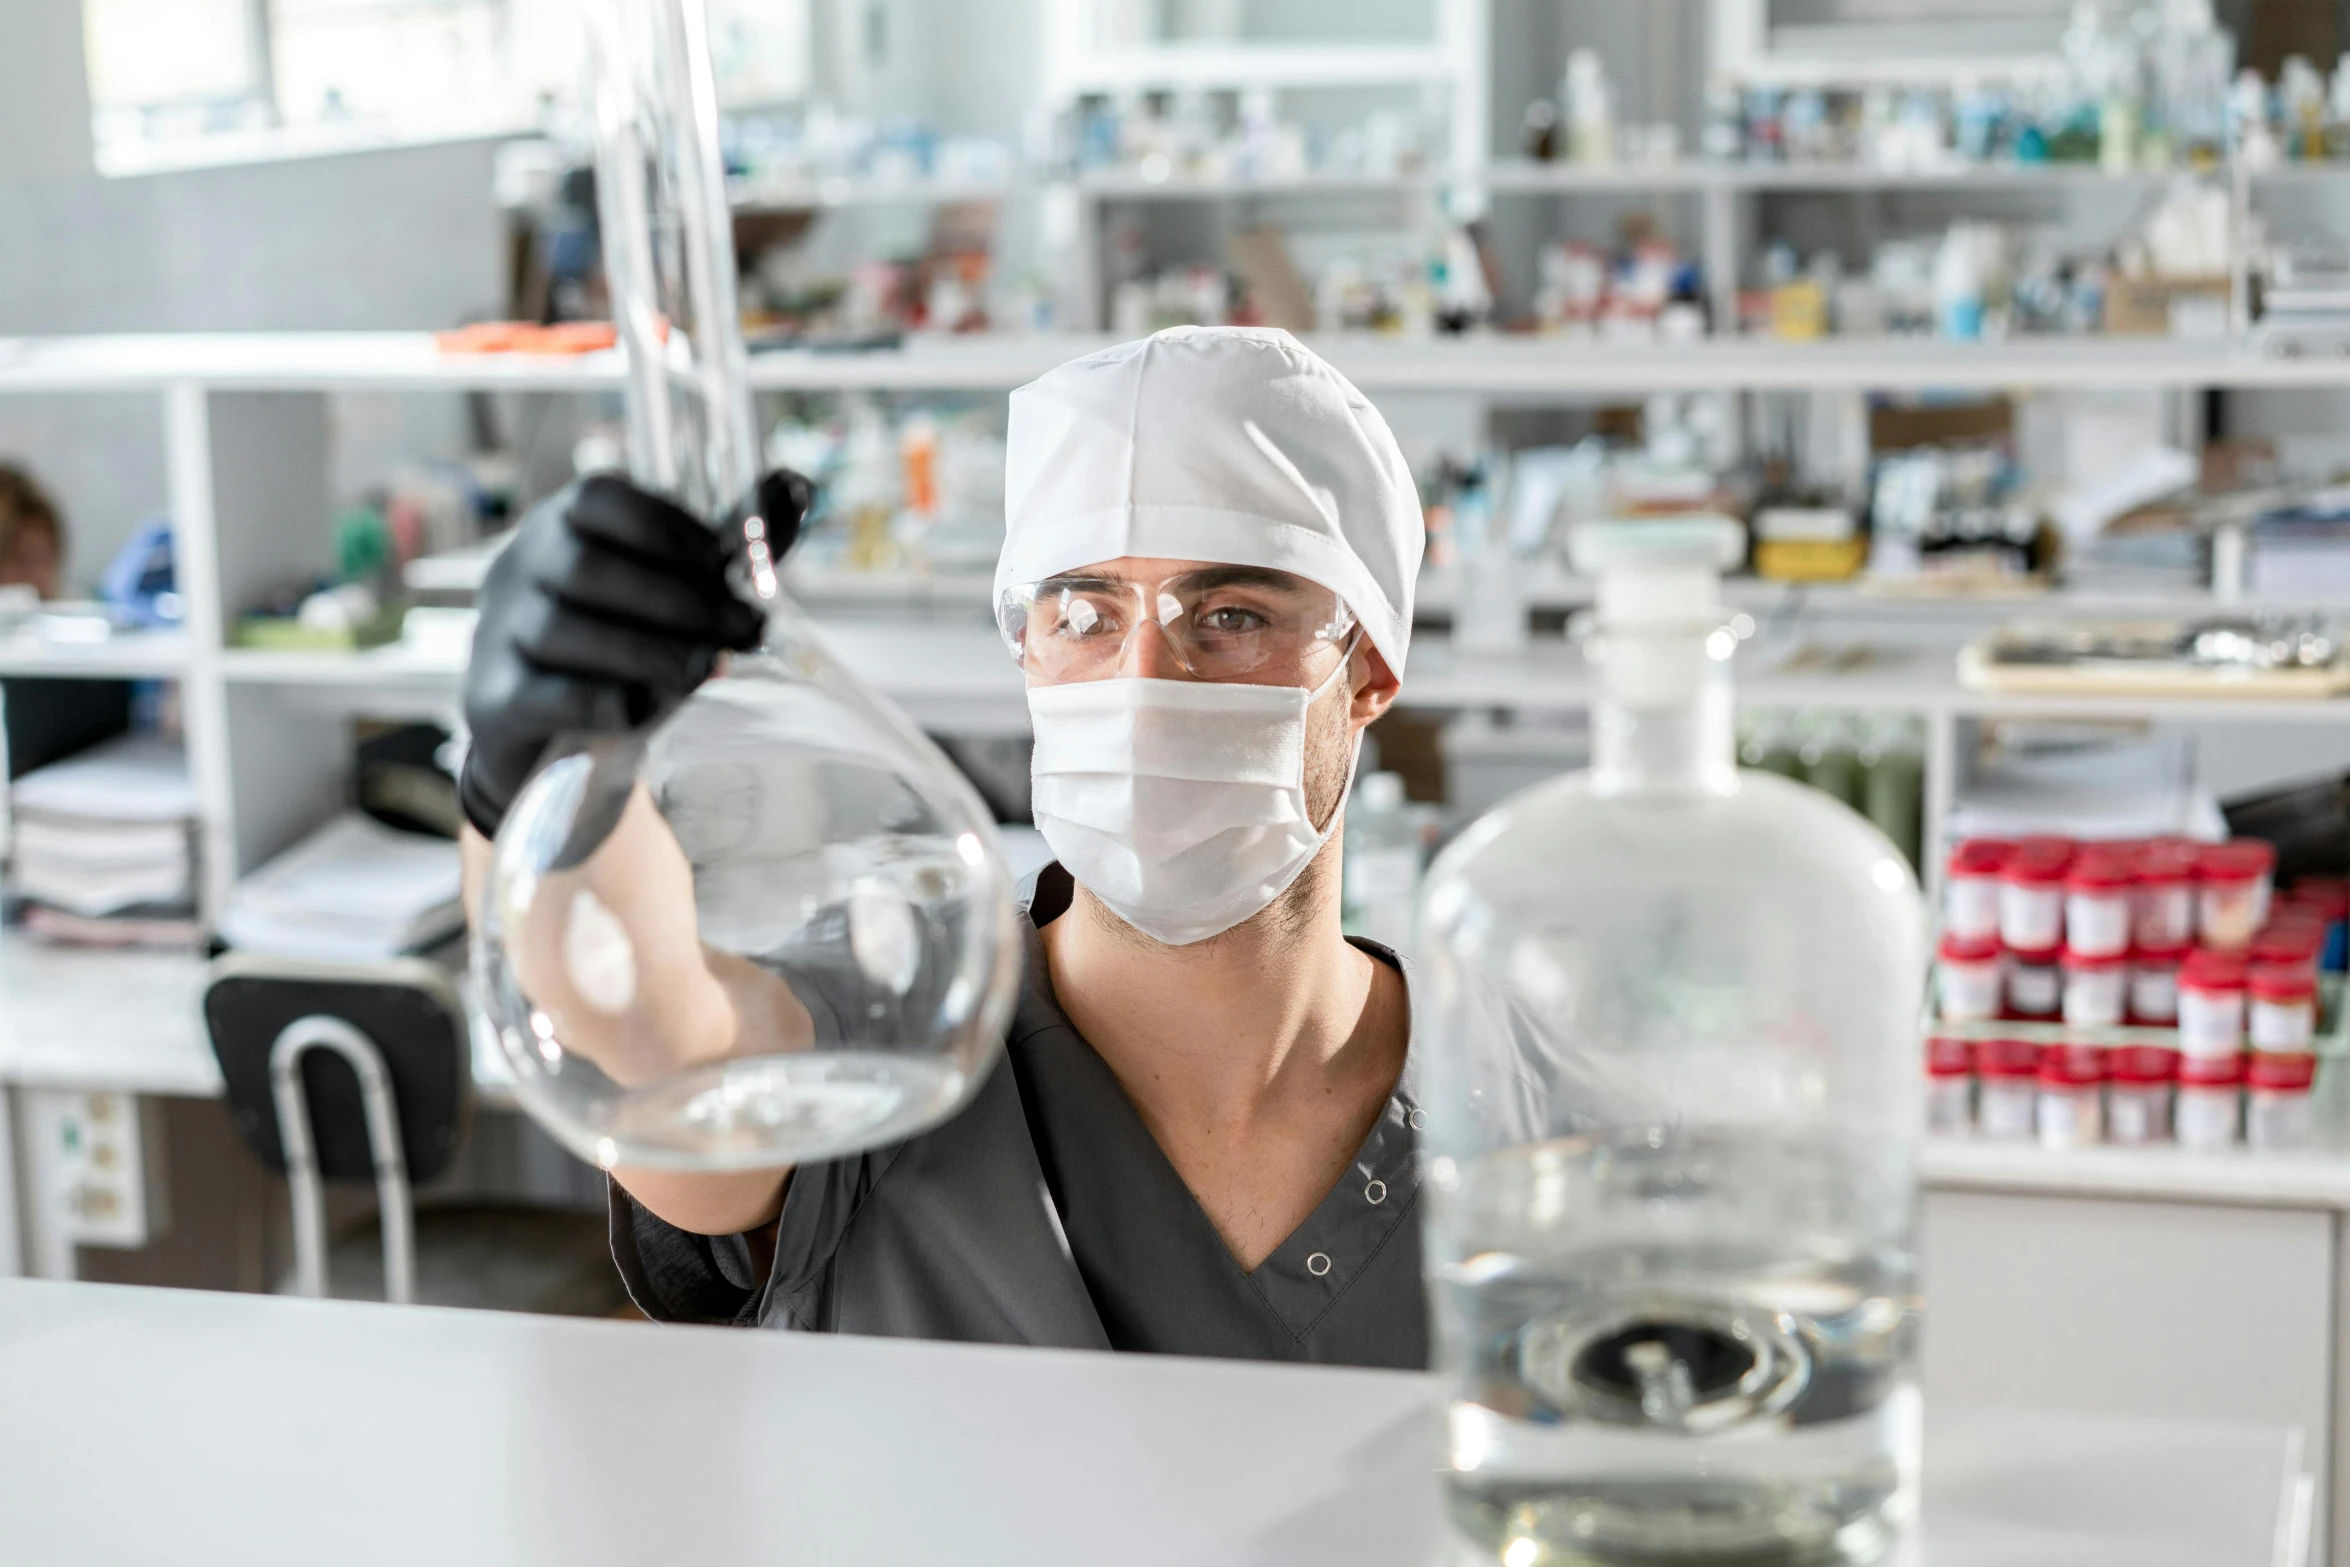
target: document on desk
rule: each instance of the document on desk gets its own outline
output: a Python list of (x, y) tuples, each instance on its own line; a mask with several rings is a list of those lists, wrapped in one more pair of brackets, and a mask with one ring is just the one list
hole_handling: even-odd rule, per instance
[(372, 962), (431, 946), (453, 934), (462, 923), (460, 856), (454, 841), (391, 829), (357, 812), (346, 812), (236, 885), (221, 919), (218, 934), (233, 947), (330, 962)]

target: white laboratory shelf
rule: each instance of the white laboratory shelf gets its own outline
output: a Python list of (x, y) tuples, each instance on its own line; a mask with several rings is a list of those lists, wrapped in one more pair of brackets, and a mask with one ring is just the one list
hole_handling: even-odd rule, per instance
[(361, 686), (394, 689), (440, 690), (452, 686), (464, 674), (465, 658), (438, 650), (421, 650), (396, 642), (380, 647), (351, 652), (230, 648), (222, 656), (224, 674), (231, 683), (288, 686)]
[[(1805, 343), (1723, 338), (1684, 345), (1618, 345), (1576, 340), (1489, 336), (1420, 340), (1344, 335), (1312, 338), (1312, 345), (1367, 392), (1538, 398), (1634, 395), (1665, 390), (1983, 390), (2187, 386), (2292, 388), (2350, 385), (2350, 359), (2284, 359), (2232, 343), (2124, 338), (2015, 339), (2002, 343), (1958, 343), (1912, 338), (1852, 339)], [(230, 391), (458, 390), (614, 392), (621, 384), (619, 356), (444, 355), (425, 332), (335, 334), (187, 334), (14, 340), (0, 345), (0, 395), (157, 389), (182, 384)], [(913, 335), (899, 348), (863, 351), (788, 350), (753, 355), (749, 374), (755, 388), (772, 391), (1004, 391), (1115, 340), (1104, 333)]]
[(199, 1010), (206, 962), (197, 954), (46, 946), (11, 930), (0, 933), (0, 1085), (214, 1097), (223, 1090)]
[(1435, 169), (1393, 174), (1319, 172), (1258, 178), (1208, 179), (1178, 175), (1154, 180), (1133, 170), (1082, 174), (1073, 183), (1080, 195), (1104, 199), (1187, 201), (1211, 201), (1301, 195), (1415, 194), (1436, 189), (1448, 182), (1448, 176)]
[(161, 632), (122, 633), (97, 642), (60, 642), (31, 636), (0, 638), (0, 675), (15, 676), (121, 679), (175, 678), (185, 671), (189, 647), (183, 634)]
[(1064, 87), (1078, 94), (1189, 88), (1213, 90), (1401, 85), (1448, 79), (1460, 72), (1460, 61), (1453, 52), (1431, 44), (1251, 44), (1171, 43), (1152, 46), (1118, 48), (1083, 54), (1068, 62)]
[(809, 178), (766, 180), (742, 179), (730, 182), (729, 202), (736, 212), (781, 212), (1005, 200), (1022, 187), (1012, 178), (981, 181), (954, 181), (925, 178), (906, 180), (877, 179), (863, 176), (832, 175)]
[(153, 390), (184, 383), (230, 390), (296, 391), (469, 389), (563, 391), (619, 389), (622, 377), (620, 356), (612, 351), (579, 356), (449, 355), (438, 350), (433, 334), (421, 332), (338, 332), (330, 333), (187, 333), (0, 339), (0, 394)]
[[(2023, 339), (1985, 345), (1904, 338), (1834, 340), (1804, 344), (1730, 338), (1682, 345), (1615, 345), (1584, 341), (1488, 336), (1418, 341), (1361, 336), (1316, 337), (1311, 345), (1367, 393), (1453, 393), (1493, 397), (1613, 397), (1660, 391), (1741, 390), (1998, 390), (2166, 386), (2305, 387), (2350, 385), (2350, 360), (2276, 358), (2228, 343), (2119, 338)], [(1050, 335), (916, 341), (901, 349), (864, 354), (772, 353), (754, 359), (752, 377), (763, 389), (1010, 390), (1070, 357), (1109, 345), (1108, 336)]]
[[(1483, 179), (1494, 192), (1545, 194), (1675, 191), (1729, 191), (1733, 192), (1924, 190), (1968, 191), (2117, 189), (2138, 190), (2188, 175), (2187, 171), (2135, 170), (2111, 174), (2091, 164), (1994, 164), (1902, 169), (1850, 163), (1712, 163), (1696, 160), (1655, 167), (1596, 167), (1508, 158), (1491, 164)], [(2332, 169), (2312, 169), (2310, 175), (2350, 175), (2350, 165)]]
[(272, 689), (285, 707), (329, 715), (448, 724), (454, 720), (466, 666), (464, 654), (453, 650), (419, 649), (398, 643), (356, 652), (287, 651), (233, 648), (222, 652), (222, 673), (230, 688)]
[(2246, 1149), (2201, 1151), (2170, 1147), (2136, 1148), (2096, 1147), (2058, 1152), (2030, 1143), (2014, 1144), (1935, 1138), (1926, 1142), (1920, 1167), (1928, 1189), (2185, 1202), (2233, 1206), (2350, 1210), (2350, 1151), (2320, 1150), (2290, 1153), (2255, 1153)]

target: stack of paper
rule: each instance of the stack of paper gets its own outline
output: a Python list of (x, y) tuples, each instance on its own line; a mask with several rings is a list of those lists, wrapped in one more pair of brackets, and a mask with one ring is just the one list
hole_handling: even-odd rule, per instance
[(2350, 488), (2336, 487), (2315, 492), (2295, 505), (2263, 515), (2252, 527), (2247, 587), (2254, 593), (2307, 600), (2350, 593)]
[(393, 830), (355, 812), (346, 812), (238, 883), (219, 922), (219, 936), (233, 947), (329, 962), (373, 962), (436, 945), (462, 925), (460, 851), (451, 840)]
[(21, 897), (84, 918), (187, 909), (193, 897), (193, 833), (197, 804), (183, 753), (176, 743), (155, 735), (125, 735), (25, 775), (11, 789), (14, 888)]

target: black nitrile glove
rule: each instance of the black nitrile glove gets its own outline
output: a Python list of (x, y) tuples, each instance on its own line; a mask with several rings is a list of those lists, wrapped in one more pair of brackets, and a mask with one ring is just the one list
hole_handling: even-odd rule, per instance
[[(487, 574), (462, 704), (472, 739), (459, 778), (459, 797), (469, 823), (491, 837), (552, 741), (565, 734), (624, 733), (648, 728), (667, 716), (712, 674), (721, 651), (753, 649), (762, 637), (766, 616), (728, 586), (729, 559), (743, 548), (739, 527), (716, 531), (673, 503), (606, 474), (581, 481), (534, 507)], [(779, 562), (794, 539), (814, 489), (799, 475), (779, 469), (760, 482), (759, 500), (770, 554)]]

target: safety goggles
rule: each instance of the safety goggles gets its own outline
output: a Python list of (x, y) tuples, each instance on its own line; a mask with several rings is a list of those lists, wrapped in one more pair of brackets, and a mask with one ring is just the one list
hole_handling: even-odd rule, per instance
[(998, 628), (1025, 671), (1038, 680), (1055, 683), (1109, 679), (1128, 672), (1129, 650), (1138, 636), (1158, 636), (1180, 670), (1196, 680), (1288, 684), (1307, 681), (1316, 651), (1345, 644), (1357, 621), (1337, 593), (1293, 574), (1255, 567), (1210, 566), (1148, 582), (1084, 569), (1006, 590), (998, 604)]

